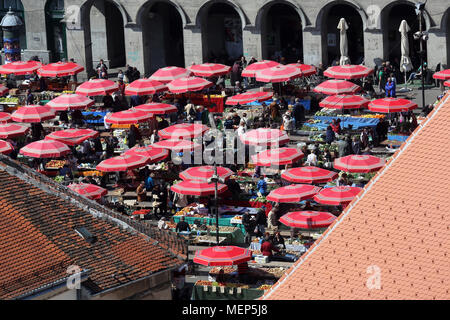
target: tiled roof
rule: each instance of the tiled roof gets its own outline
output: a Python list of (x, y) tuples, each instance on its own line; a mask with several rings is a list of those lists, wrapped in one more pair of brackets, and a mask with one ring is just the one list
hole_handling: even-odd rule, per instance
[[(125, 225), (109, 219), (99, 218), (55, 194), (51, 194), (5, 170), (4, 163), (0, 164), (0, 299), (12, 299), (37, 288), (68, 276), (66, 272), (68, 266), (76, 265), (84, 270), (88, 270), (90, 280), (100, 292), (131, 281), (146, 277), (153, 273), (179, 265), (183, 262), (153, 242), (155, 241), (142, 234), (121, 228)], [(73, 229), (83, 227), (98, 238), (97, 242), (89, 244)]]
[(450, 176), (448, 166), (450, 125), (450, 94), (445, 99), (419, 128), (413, 134), (389, 162), (366, 187), (362, 194), (354, 201), (326, 232), (263, 298), (287, 300), (298, 299), (450, 299)]

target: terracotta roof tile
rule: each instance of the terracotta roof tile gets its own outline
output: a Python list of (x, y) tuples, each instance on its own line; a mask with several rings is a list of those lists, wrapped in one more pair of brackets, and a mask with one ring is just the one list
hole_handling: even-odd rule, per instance
[[(131, 233), (120, 228), (114, 223), (98, 218), (55, 195), (46, 192), (0, 169), (0, 208), (2, 208), (0, 216), (0, 299), (12, 299), (44, 285), (67, 276), (67, 266), (76, 265), (87, 271), (98, 292), (148, 276), (153, 273), (179, 265), (182, 261), (172, 255), (167, 251), (155, 245), (144, 235)], [(99, 238), (95, 244), (88, 243), (73, 230), (77, 227), (84, 227)], [(30, 276), (36, 273), (38, 277)]]
[[(450, 118), (450, 94), (442, 102), (429, 116), (425, 123), (419, 127), (388, 163), (366, 187), (360, 197), (352, 202), (344, 212), (305, 255), (295, 264), (262, 299), (450, 299), (450, 275), (450, 177), (445, 166), (448, 161), (449, 140), (450, 128), (447, 123)], [(377, 274), (380, 281), (369, 282), (377, 279)]]

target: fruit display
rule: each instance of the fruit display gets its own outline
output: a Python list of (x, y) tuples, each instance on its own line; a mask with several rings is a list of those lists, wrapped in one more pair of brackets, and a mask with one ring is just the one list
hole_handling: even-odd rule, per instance
[(46, 164), (46, 168), (49, 169), (61, 169), (64, 165), (67, 162), (64, 160), (51, 160)]
[[(237, 230), (237, 228), (236, 227), (224, 226), (219, 226), (219, 232), (222, 233), (231, 233)], [(216, 226), (212, 225), (214, 226), (209, 226), (207, 227), (209, 231), (214, 232), (216, 231)]]
[(53, 180), (58, 183), (60, 183), (64, 182), (64, 176), (56, 176)]
[(259, 197), (251, 199), (250, 198), (250, 202), (255, 202), (266, 203), (270, 202), (265, 198), (267, 197)]
[(236, 271), (233, 267), (215, 267), (209, 271), (209, 274), (214, 275), (215, 275), (219, 274), (222, 269), (224, 274), (228, 274), (232, 273)]
[(19, 98), (7, 98), (4, 97), (0, 98), (0, 103), (8, 103), (15, 104), (19, 103)]
[(262, 285), (257, 289), (260, 290), (268, 290), (272, 288), (272, 285), (268, 285), (264, 284), (266, 285)]
[(312, 135), (310, 138), (311, 141), (320, 142), (324, 142), (325, 140), (323, 136), (323, 134), (319, 134), (317, 135)]

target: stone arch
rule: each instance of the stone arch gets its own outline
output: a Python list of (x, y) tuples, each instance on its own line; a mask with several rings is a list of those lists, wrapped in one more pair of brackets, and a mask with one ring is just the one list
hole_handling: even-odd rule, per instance
[(348, 5), (355, 9), (359, 14), (361, 18), (363, 25), (363, 30), (366, 30), (367, 26), (367, 15), (366, 13), (361, 6), (354, 1), (352, 0), (335, 0), (328, 3), (324, 6), (321, 9), (318, 14), (316, 19), (315, 26), (316, 29), (320, 29), (322, 25), (324, 16), (330, 8), (336, 5), (342, 4), (344, 5)]
[[(387, 14), (389, 14), (389, 11), (394, 7), (398, 5), (402, 5), (402, 4), (411, 6), (411, 7), (415, 8), (415, 2), (407, 0), (397, 0), (388, 3), (381, 9), (377, 24), (377, 28), (380, 29), (383, 24), (383, 17)], [(423, 17), (425, 22), (425, 30), (429, 30), (433, 25), (432, 24), (432, 20), (428, 12), (425, 9)]]
[(296, 3), (292, 1), (286, 0), (269, 0), (269, 1), (259, 8), (256, 18), (255, 23), (256, 28), (260, 30), (264, 13), (266, 11), (270, 9), (273, 5), (278, 4), (283, 4), (287, 5), (291, 7), (296, 11), (299, 16), (302, 23), (302, 27), (303, 29), (310, 24), (304, 12), (300, 6)]
[(182, 20), (183, 28), (189, 23), (190, 23), (189, 19), (181, 5), (176, 1), (172, 0), (149, 0), (143, 4), (139, 9), (136, 15), (136, 19), (135, 20), (137, 25), (141, 26), (142, 24), (142, 17), (144, 13), (145, 12), (150, 9), (153, 5), (159, 2), (164, 2), (169, 4), (173, 6), (178, 12), (179, 13)]
[(206, 1), (205, 1), (200, 5), (195, 17), (195, 22), (196, 26), (201, 27), (202, 16), (206, 14), (211, 6), (218, 3), (222, 3), (230, 5), (238, 14), (241, 20), (243, 30), (248, 23), (248, 20), (244, 12), (240, 6), (239, 4), (232, 0), (208, 0)]

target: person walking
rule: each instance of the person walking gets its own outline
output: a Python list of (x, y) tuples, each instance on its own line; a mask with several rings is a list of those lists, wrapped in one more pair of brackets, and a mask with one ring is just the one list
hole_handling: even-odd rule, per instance
[(108, 79), (108, 68), (104, 62), (104, 61), (102, 58), (99, 63), (98, 63), (96, 68), (98, 77), (100, 79)]

